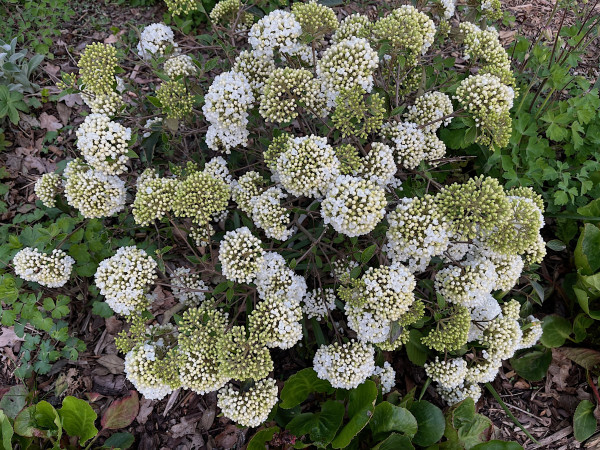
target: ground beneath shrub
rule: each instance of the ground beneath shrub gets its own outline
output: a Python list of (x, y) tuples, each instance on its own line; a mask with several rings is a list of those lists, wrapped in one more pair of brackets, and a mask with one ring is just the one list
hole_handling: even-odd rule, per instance
[[(115, 317), (105, 319), (91, 314), (86, 298), (78, 295), (86, 291), (86, 286), (79, 285), (68, 292), (74, 299), (69, 328), (86, 342), (87, 348), (76, 362), (63, 360), (53, 366), (50, 374), (27, 381), (31, 389), (36, 389), (39, 397), (60, 404), (59, 396), (70, 395), (88, 399), (100, 414), (113, 400), (127, 396), (132, 387), (123, 374), (123, 360), (114, 347), (114, 337), (123, 327), (123, 322)], [(541, 448), (561, 450), (583, 448), (573, 437), (572, 416), (579, 401), (592, 398), (584, 370), (555, 350), (547, 379), (536, 383), (530, 383), (518, 377), (506, 361), (493, 385), (512, 413), (541, 444)], [(9, 209), (0, 218), (5, 224), (17, 214), (30, 211), (35, 200), (32, 186), (40, 174), (55, 170), (56, 162), (73, 155), (75, 126), (82, 121), (79, 114), (83, 104), (79, 96), (71, 95), (57, 103), (49, 101), (31, 115), (23, 115), (18, 126), (8, 126), (6, 139), (14, 143), (7, 152), (0, 154), (0, 164), (7, 167), (11, 177), (8, 181), (11, 188), (8, 194)], [(241, 448), (254, 433), (239, 428), (226, 418), (218, 417), (215, 393), (202, 396), (179, 389), (162, 401), (141, 400), (138, 416), (127, 430), (135, 435), (137, 449), (186, 449)], [(147, 8), (136, 8), (86, 1), (72, 4), (78, 11), (73, 21), (65, 26), (51, 50), (56, 59), (44, 61), (38, 83), (53, 93), (59, 92), (54, 86), (61, 72), (74, 72), (80, 51), (89, 43), (95, 41), (114, 43), (135, 24), (139, 28), (146, 24), (162, 20), (163, 4)], [(539, 448), (511, 420), (490, 394), (486, 392), (478, 404), (479, 411), (494, 422), (493, 438), (517, 441), (526, 448)], [(553, 5), (550, 1), (540, 0), (530, 3), (517, 0), (507, 0), (503, 5), (515, 15), (518, 27), (528, 36), (533, 36), (545, 26)], [(0, 357), (5, 364), (0, 365), (0, 397), (10, 386), (19, 383), (12, 374), (20, 343), (10, 329), (2, 328), (0, 339)], [(412, 366), (404, 357), (392, 361), (398, 374), (397, 387), (403, 393), (426, 382), (423, 370)], [(558, 286), (570, 263), (557, 255), (549, 255), (542, 270), (548, 284)], [(158, 298), (153, 312), (159, 317), (176, 304), (170, 293), (159, 286), (155, 292)], [(544, 313), (565, 313), (565, 304), (560, 291), (555, 289), (544, 305)], [(598, 46), (591, 46), (586, 59), (586, 74), (594, 83), (598, 75)], [(290, 352), (281, 352), (277, 358), (288, 371), (293, 372), (300, 364)], [(63, 132), (54, 142), (44, 143), (45, 133), (64, 128)], [(500, 31), (503, 40), (507, 43), (514, 39), (515, 29), (505, 28)], [(433, 388), (428, 387), (429, 399), (443, 407)], [(589, 440), (585, 448), (600, 448), (600, 437)], [(376, 17), (376, 5), (366, 6), (367, 11)], [(555, 18), (547, 27), (556, 28), (560, 19)], [(359, 6), (350, 5), (347, 10), (352, 11)]]

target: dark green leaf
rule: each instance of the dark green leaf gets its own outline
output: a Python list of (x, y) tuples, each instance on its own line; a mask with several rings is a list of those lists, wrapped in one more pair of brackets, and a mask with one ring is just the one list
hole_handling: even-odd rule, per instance
[(523, 450), (522, 446), (515, 442), (506, 442), (497, 440), (493, 440), (483, 443), (481, 443), (470, 449), (473, 450)]
[(444, 434), (445, 424), (445, 420), (442, 411), (436, 406), (427, 401), (415, 401), (411, 406), (410, 411), (418, 422), (418, 430), (412, 440), (415, 444), (426, 447), (439, 441)]
[(414, 448), (409, 437), (393, 433), (386, 439), (374, 447), (373, 446), (373, 450), (413, 450)]
[(127, 432), (122, 432), (111, 435), (104, 443), (102, 448), (111, 449), (128, 449), (133, 445), (135, 441), (135, 437), (131, 433)]
[(281, 430), (278, 426), (274, 426), (266, 429), (261, 430), (254, 434), (254, 435), (249, 442), (246, 450), (265, 450), (266, 446), (266, 443), (272, 440), (275, 434)]
[(518, 375), (530, 381), (540, 381), (545, 377), (552, 359), (552, 350), (541, 346), (538, 346), (528, 349), (517, 352), (510, 361), (511, 365)]
[(553, 348), (562, 346), (567, 338), (571, 333), (571, 325), (569, 321), (563, 317), (554, 315), (550, 315), (545, 317), (542, 324), (543, 330), (543, 334), (540, 340), (541, 343), (547, 347)]
[(0, 399), (0, 409), (10, 418), (14, 420), (22, 409), (26, 406), (26, 398), (28, 394), (28, 390), (22, 385), (16, 385), (11, 387), (9, 391)]
[(340, 426), (344, 416), (344, 405), (337, 401), (329, 400), (323, 404), (320, 412), (314, 413), (306, 413), (298, 415), (287, 424), (286, 429), (297, 436), (309, 435), (311, 442), (320, 447), (324, 447), (331, 442)]
[(578, 441), (583, 442), (596, 432), (597, 422), (594, 416), (594, 404), (588, 400), (584, 400), (579, 403), (574, 413), (573, 422), (574, 436)]
[(279, 405), (282, 408), (288, 409), (300, 404), (307, 398), (309, 394), (316, 392), (331, 394), (334, 390), (328, 381), (319, 379), (313, 368), (306, 368), (289, 377), (285, 383), (281, 393), (281, 401)]
[(382, 435), (394, 430), (402, 433), (411, 437), (416, 434), (418, 427), (416, 419), (407, 409), (394, 405), (385, 401), (376, 406), (369, 425), (372, 431), (374, 439), (379, 439)]

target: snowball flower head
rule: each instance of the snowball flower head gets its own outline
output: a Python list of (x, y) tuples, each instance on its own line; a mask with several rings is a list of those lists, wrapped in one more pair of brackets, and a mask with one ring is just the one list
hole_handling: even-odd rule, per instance
[(292, 13), (281, 10), (275, 10), (261, 19), (250, 29), (248, 41), (256, 54), (272, 58), (276, 50), (291, 55), (298, 51), (300, 45), (298, 40), (302, 33), (301, 26)]
[(335, 343), (330, 345), (320, 347), (315, 354), (313, 361), (314, 370), (316, 371), (318, 378), (328, 380), (334, 388), (352, 389), (363, 383), (367, 378), (373, 374), (375, 368), (374, 361), (374, 348), (370, 345), (352, 340), (344, 344)]
[(327, 317), (329, 311), (335, 310), (335, 301), (336, 297), (334, 289), (330, 288), (321, 289), (320, 287), (307, 293), (302, 300), (302, 311), (306, 314), (307, 318), (316, 318), (320, 320)]
[(167, 74), (170, 78), (175, 78), (179, 76), (192, 76), (197, 73), (197, 69), (191, 57), (187, 55), (178, 55), (168, 59), (164, 64), (164, 69)]
[(242, 227), (226, 233), (220, 245), (219, 257), (221, 262), (223, 275), (229, 280), (242, 283), (251, 283), (255, 278), (263, 259), (264, 251), (261, 246), (261, 241), (253, 235), (247, 227)]
[(250, 427), (256, 427), (266, 421), (273, 407), (277, 402), (278, 389), (274, 379), (270, 378), (266, 378), (257, 382), (254, 386), (245, 391), (237, 391), (232, 385), (228, 385), (219, 391), (217, 398), (217, 405), (222, 411), (224, 415), (240, 425)]
[(146, 399), (153, 400), (160, 400), (173, 391), (172, 386), (164, 382), (158, 369), (159, 364), (156, 358), (156, 344), (140, 344), (127, 353), (125, 357), (125, 373), (127, 378), (134, 386)]
[(65, 285), (69, 278), (75, 261), (63, 251), (59, 249), (55, 249), (49, 254), (43, 253), (36, 249), (30, 247), (26, 247), (18, 252), (14, 257), (13, 261), (15, 272), (19, 277), (27, 281), (32, 281), (44, 286), (52, 288), (61, 287)]
[(155, 23), (145, 27), (141, 34), (139, 43), (137, 45), (137, 51), (139, 56), (146, 60), (150, 59), (154, 56), (164, 56), (169, 48), (170, 47), (177, 49), (178, 45), (174, 41), (174, 34), (171, 28), (161, 23)]
[(61, 178), (57, 173), (51, 172), (43, 175), (37, 179), (34, 188), (35, 193), (46, 207), (51, 208), (55, 206), (56, 202), (55, 198), (62, 186)]
[(392, 367), (389, 362), (385, 361), (383, 367), (375, 367), (373, 375), (379, 378), (382, 390), (382, 394), (384, 395), (390, 392), (395, 385), (396, 372)]

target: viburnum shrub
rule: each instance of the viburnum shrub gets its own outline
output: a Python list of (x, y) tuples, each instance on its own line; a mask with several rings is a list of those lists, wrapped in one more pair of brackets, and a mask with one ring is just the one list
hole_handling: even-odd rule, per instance
[[(395, 372), (388, 360), (405, 345), (412, 346), (411, 359), (427, 361), (424, 369), (448, 404), (480, 396), (479, 384), (493, 380), (503, 361), (519, 349), (535, 345), (541, 333), (540, 321), (520, 315), (520, 304), (508, 295), (525, 268), (542, 260), (545, 250), (539, 231), (543, 225), (543, 202), (528, 188), (504, 189), (494, 178), (464, 174), (437, 134), (457, 116), (471, 121), (474, 138), (483, 145), (504, 146), (511, 133), (510, 111), (515, 94), (507, 57), (494, 30), (448, 20), (455, 15), (453, 5), (432, 3), (419, 10), (405, 4), (373, 22), (359, 13), (340, 19), (334, 10), (314, 2), (294, 4), (290, 10), (276, 10), (251, 24), (244, 4), (227, 0), (215, 7), (213, 20), (230, 27), (230, 46), (217, 74), (191, 53), (166, 24), (146, 26), (134, 54), (139, 66), (158, 75), (151, 95), (129, 78), (117, 78), (121, 53), (107, 44), (90, 44), (81, 57), (79, 73), (63, 76), (64, 93), (82, 92), (91, 112), (77, 130), (79, 157), (69, 162), (62, 175), (46, 175), (36, 186), (40, 199), (51, 206), (59, 194), (86, 218), (104, 217), (107, 224), (123, 219), (139, 229), (139, 238), (159, 243), (155, 256), (135, 246), (124, 246), (98, 266), (94, 283), (113, 310), (127, 318), (131, 327), (117, 337), (117, 348), (125, 354), (126, 376), (145, 397), (158, 399), (181, 387), (202, 394), (218, 390), (218, 404), (225, 415), (241, 425), (255, 426), (265, 421), (279, 398), (274, 378), (281, 373), (282, 350), (295, 352), (313, 366), (318, 377), (336, 388), (354, 389), (373, 376), (385, 394), (395, 385)], [(158, 322), (152, 317), (155, 282), (170, 290), (179, 304)], [(36, 267), (18, 261), (30, 278), (47, 263), (39, 255)], [(458, 51), (469, 63), (455, 66), (451, 51)], [(168, 2), (183, 11), (188, 2)], [(132, 149), (143, 149), (141, 162)]]

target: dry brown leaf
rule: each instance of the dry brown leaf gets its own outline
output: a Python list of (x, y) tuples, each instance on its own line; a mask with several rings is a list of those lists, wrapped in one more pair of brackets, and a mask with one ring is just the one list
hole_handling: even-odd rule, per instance
[(71, 107), (70, 107), (65, 104), (59, 102), (56, 105), (57, 110), (60, 118), (60, 121), (65, 124), (69, 122), (69, 119), (71, 115), (72, 110)]
[(235, 447), (240, 437), (241, 431), (236, 425), (230, 424), (226, 426), (224, 431), (215, 437), (215, 441), (218, 447), (221, 447), (225, 449), (230, 449)]
[(83, 105), (83, 100), (80, 94), (70, 94), (63, 96), (60, 100), (64, 102), (68, 107), (73, 107), (76, 105)]
[(61, 122), (54, 116), (48, 114), (44, 112), (39, 117), (40, 122), (40, 126), (48, 131), (56, 131), (62, 128), (63, 126)]
[(55, 76), (59, 73), (60, 69), (60, 67), (56, 65), (50, 63), (46, 63), (43, 68), (49, 74)]
[(110, 36), (105, 39), (104, 40), (104, 44), (113, 44), (117, 42), (118, 42), (118, 36), (116, 35), (111, 34)]
[(114, 374), (118, 374), (123, 373), (124, 369), (124, 361), (118, 356), (114, 354), (109, 354), (107, 355), (103, 355), (96, 361), (101, 365), (108, 369), (110, 373)]
[(13, 327), (2, 327), (2, 333), (0, 336), (0, 347), (5, 347), (9, 346), (12, 347), (14, 343), (25, 340), (23, 338), (19, 338), (15, 333)]
[(140, 399), (140, 406), (138, 414), (136, 419), (139, 424), (144, 425), (149, 417), (153, 410), (154, 402), (151, 400), (144, 398)]

